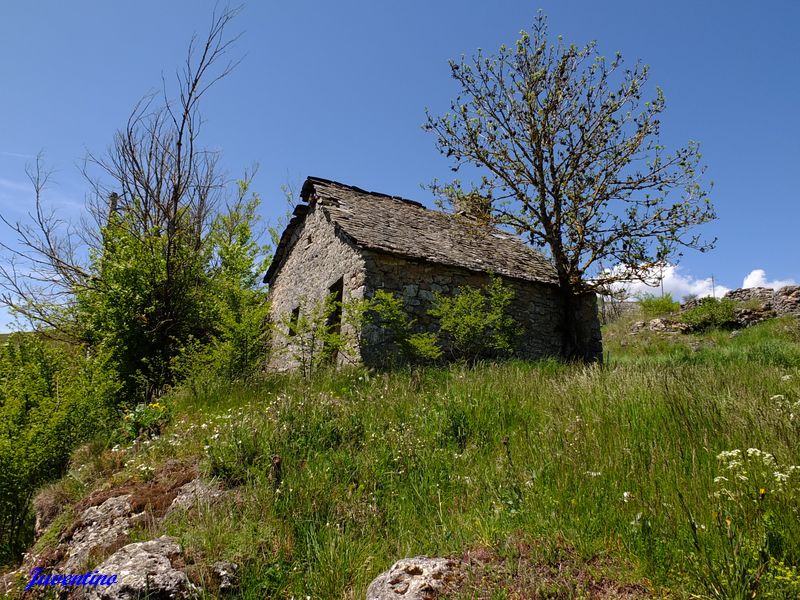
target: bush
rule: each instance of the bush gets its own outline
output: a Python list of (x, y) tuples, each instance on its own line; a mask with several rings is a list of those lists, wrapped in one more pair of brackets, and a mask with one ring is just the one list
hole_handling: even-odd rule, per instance
[(377, 356), (379, 361), (385, 364), (399, 363), (419, 363), (435, 361), (441, 357), (442, 352), (437, 342), (436, 334), (432, 332), (413, 332), (416, 320), (410, 317), (404, 307), (402, 301), (391, 293), (383, 290), (376, 290), (374, 296), (365, 302), (363, 314), (363, 322), (373, 326), (379, 333), (368, 342), (369, 350)]
[(514, 291), (506, 286), (499, 277), (491, 277), (490, 283), (482, 288), (462, 288), (453, 296), (447, 296), (437, 293), (434, 297), (434, 305), (429, 314), (439, 319), (439, 342), (451, 358), (462, 359), (473, 364), (479, 359), (507, 356), (513, 352), (516, 340), (522, 332), (520, 327), (507, 312), (514, 297)]
[(33, 531), (31, 501), (38, 488), (62, 476), (66, 470), (71, 452), (79, 444), (105, 429), (115, 413), (113, 400), (120, 386), (101, 361), (87, 359), (82, 353), (31, 334), (14, 334), (0, 349), (0, 563), (17, 558), (32, 539)]
[(167, 406), (161, 402), (153, 402), (148, 404), (142, 403), (138, 405), (123, 417), (123, 427), (124, 433), (127, 439), (132, 440), (137, 438), (141, 435), (154, 436), (159, 434), (164, 426), (170, 421), (170, 412)]
[(639, 305), (645, 317), (650, 318), (658, 317), (676, 312), (680, 309), (680, 304), (674, 300), (671, 294), (668, 293), (663, 296), (659, 297), (652, 294), (642, 294), (638, 296)]
[(707, 297), (702, 299), (698, 305), (684, 312), (681, 316), (681, 320), (689, 325), (696, 331), (704, 331), (709, 329), (730, 327), (735, 324), (735, 313), (736, 305), (733, 300), (725, 298), (719, 299)]

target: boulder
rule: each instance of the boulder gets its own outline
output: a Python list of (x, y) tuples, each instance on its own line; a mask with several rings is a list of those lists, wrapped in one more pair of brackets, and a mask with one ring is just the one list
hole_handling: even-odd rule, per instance
[(239, 582), (237, 572), (239, 566), (235, 563), (224, 561), (220, 561), (213, 564), (212, 570), (218, 582), (219, 593), (223, 594), (235, 591), (238, 587)]
[(111, 546), (128, 534), (131, 527), (139, 521), (143, 513), (133, 514), (130, 493), (109, 498), (99, 505), (89, 507), (84, 510), (73, 531), (68, 543), (68, 554), (63, 565), (63, 571), (69, 573), (80, 572), (89, 559), (91, 552), (97, 548), (101, 549)]
[(117, 575), (116, 583), (109, 585), (99, 585), (89, 588), (87, 596), (90, 600), (135, 600), (140, 598), (179, 599), (198, 597), (198, 590), (189, 580), (184, 572), (173, 567), (172, 560), (180, 557), (181, 549), (173, 539), (165, 536), (150, 541), (128, 544), (110, 556), (96, 569), (100, 574)]
[(434, 558), (422, 556), (398, 560), (389, 570), (381, 574), (369, 585), (366, 596), (368, 600), (433, 600), (443, 591), (447, 585), (456, 583), (462, 578), (462, 566), (460, 562), (447, 558)]

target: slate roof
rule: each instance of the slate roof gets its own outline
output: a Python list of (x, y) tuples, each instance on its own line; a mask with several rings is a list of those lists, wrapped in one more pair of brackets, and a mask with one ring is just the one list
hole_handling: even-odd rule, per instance
[(477, 227), (443, 212), (428, 209), (418, 202), (384, 194), (366, 191), (356, 187), (317, 177), (309, 177), (304, 184), (300, 197), (310, 204), (297, 206), (293, 217), (283, 234), (272, 263), (264, 278), (264, 282), (271, 282), (290, 250), (289, 245), (294, 229), (301, 224), (310, 208), (316, 201), (347, 239), (357, 247), (422, 261), (458, 267), (480, 272), (490, 271), (496, 274), (535, 282), (556, 283), (556, 273), (552, 264), (540, 253), (527, 246), (516, 236), (492, 227)]

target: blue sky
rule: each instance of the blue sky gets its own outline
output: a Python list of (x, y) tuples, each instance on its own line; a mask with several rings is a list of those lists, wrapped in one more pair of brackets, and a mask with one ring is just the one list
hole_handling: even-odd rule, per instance
[[(480, 47), (489, 52), (514, 41), (541, 7), (549, 17), (551, 32), (579, 44), (595, 38), (601, 51), (609, 56), (619, 49), (630, 63), (639, 58), (651, 66), (651, 81), (663, 87), (668, 103), (661, 136), (668, 148), (700, 140), (720, 219), (704, 231), (719, 238), (717, 250), (705, 255), (690, 253), (670, 273), (668, 287), (678, 294), (707, 290), (712, 273), (719, 290), (748, 283), (800, 281), (800, 252), (797, 241), (800, 206), (795, 178), (800, 164), (800, 68), (797, 61), (797, 31), (800, 26), (800, 2), (793, 0), (762, 2), (521, 1), (407, 0), (403, 2), (249, 1), (235, 27), (244, 32), (236, 51), (245, 58), (240, 67), (206, 97), (204, 143), (222, 151), (225, 170), (234, 178), (255, 161), (261, 165), (255, 186), (265, 199), (264, 216), (273, 219), (284, 211), (281, 184), (299, 185), (306, 175), (313, 174), (430, 203), (432, 196), (419, 185), (449, 175), (448, 164), (437, 153), (432, 135), (421, 131), (425, 108), (442, 113), (457, 90), (449, 76), (447, 60)], [(215, 3), (203, 0), (114, 2), (101, 1), (7, 0), (0, 4), (0, 212), (9, 219), (19, 218), (32, 203), (23, 167), (41, 149), (56, 172), (48, 199), (64, 217), (78, 218), (86, 189), (78, 168), (86, 151), (104, 151), (140, 96), (159, 87), (162, 73), (169, 78), (182, 59), (192, 32), (205, 30)], [(9, 319), (0, 313), (0, 328)]]

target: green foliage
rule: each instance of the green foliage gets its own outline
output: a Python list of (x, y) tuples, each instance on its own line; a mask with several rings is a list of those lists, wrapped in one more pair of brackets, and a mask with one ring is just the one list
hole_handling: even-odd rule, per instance
[(211, 303), (214, 320), (211, 338), (204, 344), (193, 338), (188, 340), (172, 363), (173, 368), (180, 376), (191, 378), (197, 383), (208, 377), (222, 376), (231, 381), (249, 378), (261, 370), (270, 342), (268, 321), (269, 307), (266, 290), (261, 285), (260, 276), (268, 267), (270, 246), (258, 244), (261, 234), (255, 230), (260, 220), (256, 212), (261, 201), (258, 195), (250, 192), (248, 181), (239, 181), (237, 200), (226, 211), (219, 214), (213, 224), (209, 242), (214, 256), (209, 268), (210, 280), (206, 295)]
[[(599, 369), (549, 362), (418, 369), (377, 375), (362, 371), (324, 371), (301, 385), (297, 376), (277, 377), (254, 387), (204, 391), (185, 402), (198, 407), (215, 406), (215, 416), (204, 414), (208, 463), (244, 499), (175, 525), (171, 532), (205, 553), (208, 562), (239, 557), (248, 576), (243, 594), (268, 588), (273, 596), (361, 596), (370, 580), (406, 552), (449, 556), (478, 546), (500, 554), (510, 545), (542, 548), (546, 540), (560, 540), (553, 553), (524, 560), (535, 573), (545, 573), (565, 560), (588, 561), (621, 586), (629, 575), (625, 563), (656, 587), (646, 593), (658, 598), (657, 586), (666, 585), (678, 597), (706, 594), (696, 571), (705, 555), (694, 548), (681, 497), (697, 522), (700, 542), (719, 578), (734, 547), (727, 545), (725, 517), (719, 522), (718, 474), (749, 477), (746, 511), (734, 519), (744, 540), (738, 561), (748, 569), (759, 568), (761, 541), (770, 540), (770, 555), (759, 585), (760, 597), (780, 597), (779, 590), (790, 590), (800, 559), (800, 516), (795, 499), (775, 492), (776, 475), (800, 462), (800, 433), (792, 406), (800, 396), (800, 359), (789, 366), (766, 359), (754, 364), (741, 353), (722, 363), (699, 353), (680, 362), (655, 362), (645, 355)], [(771, 448), (778, 464), (734, 473), (716, 459), (723, 448)], [(735, 338), (719, 335), (720, 351), (743, 344), (760, 344), (764, 335), (787, 348), (798, 343), (774, 323), (753, 327)], [(360, 565), (370, 557), (369, 568), (341, 573), (341, 552)], [(278, 487), (269, 467), (274, 456), (281, 457), (282, 477)], [(492, 586), (508, 584), (500, 572)], [(760, 486), (769, 488), (757, 507)], [(605, 567), (592, 563), (603, 552)]]
[(367, 343), (367, 351), (375, 355), (379, 363), (387, 365), (396, 364), (417, 364), (435, 361), (441, 357), (442, 352), (438, 345), (436, 333), (415, 331), (416, 319), (412, 318), (404, 307), (402, 300), (390, 292), (378, 289), (364, 306), (364, 323), (373, 326), (372, 333)]
[(680, 308), (680, 304), (674, 300), (671, 294), (668, 293), (663, 296), (657, 296), (653, 294), (642, 294), (637, 297), (638, 302), (644, 316), (648, 318), (653, 318), (677, 312)]
[(287, 351), (298, 366), (303, 377), (307, 378), (325, 366), (356, 361), (354, 347), (364, 318), (365, 304), (359, 301), (342, 302), (336, 298), (336, 294), (330, 293), (322, 301), (310, 302), (302, 297), (294, 312), (283, 316), (271, 329), (272, 338), (283, 345), (279, 351)]
[(6, 340), (0, 348), (0, 562), (15, 558), (32, 539), (33, 527), (30, 505), (34, 494), (39, 487), (64, 474), (71, 452), (78, 444), (88, 439), (107, 426), (114, 411), (115, 395), (119, 388), (114, 376), (100, 360), (92, 360), (68, 347), (44, 340), (33, 334), (15, 334)]
[(490, 283), (483, 288), (462, 288), (454, 296), (446, 296), (439, 293), (434, 295), (434, 306), (428, 313), (439, 320), (439, 335), (440, 343), (450, 357), (460, 359), (473, 363), (482, 358), (489, 358), (509, 355), (513, 352), (515, 341), (522, 332), (521, 328), (507, 312), (514, 297), (514, 291), (506, 286), (499, 277), (492, 277)]
[(256, 212), (260, 200), (257, 194), (249, 194), (249, 183), (241, 181), (235, 201), (216, 216), (208, 236), (197, 236), (190, 213), (179, 219), (173, 232), (157, 227), (141, 232), (136, 210), (113, 213), (103, 231), (102, 251), (92, 256), (92, 269), (97, 275), (94, 285), (78, 293), (78, 321), (82, 328), (82, 337), (90, 346), (109, 354), (124, 384), (124, 397), (130, 401), (143, 400), (150, 402), (177, 379), (191, 374), (189, 370), (223, 372), (231, 379), (247, 376), (258, 369), (268, 342), (266, 319), (268, 311), (265, 292), (258, 287), (258, 274), (264, 270), (269, 249), (258, 244), (253, 229), (258, 220)]
[(127, 440), (133, 440), (142, 435), (150, 436), (151, 437), (159, 434), (164, 426), (170, 421), (170, 412), (168, 407), (162, 402), (153, 402), (148, 404), (142, 403), (138, 404), (134, 409), (123, 416), (123, 430)]
[(681, 316), (681, 320), (689, 325), (696, 331), (703, 331), (715, 328), (721, 328), (730, 327), (734, 321), (736, 307), (736, 303), (732, 300), (727, 298), (719, 299), (707, 297), (702, 299), (698, 305), (684, 312)]
[[(134, 462), (119, 477), (176, 457), (199, 459), (204, 470), (237, 490), (216, 502), (184, 514), (174, 513), (152, 534), (173, 534), (192, 556), (203, 581), (211, 581), (211, 566), (220, 559), (241, 564), (241, 597), (363, 597), (369, 581), (403, 555), (453, 556), (476, 551), (487, 557), (491, 577), (472, 582), (455, 597), (510, 597), (521, 590), (558, 597), (590, 597), (600, 589), (619, 590), (632, 597), (708, 598), (702, 572), (733, 582), (761, 570), (757, 598), (796, 598), (800, 550), (800, 515), (796, 488), (776, 489), (791, 465), (800, 465), (800, 333), (795, 320), (779, 319), (749, 328), (734, 338), (722, 330), (685, 338), (709, 348), (678, 350), (686, 340), (675, 335), (658, 347), (614, 349), (611, 362), (601, 367), (546, 361), (419, 368), (378, 374), (362, 369), (321, 370), (308, 380), (297, 374), (273, 375), (232, 385), (223, 375), (215, 384), (177, 389), (168, 398), (176, 416), (157, 440), (112, 455), (122, 462)], [(741, 468), (717, 457), (729, 448), (741, 448)], [(686, 514), (696, 523), (700, 550), (695, 547)], [(714, 495), (724, 489), (738, 495), (736, 501)], [(736, 534), (728, 539), (728, 517)]]
[(83, 328), (82, 337), (92, 348), (100, 349), (111, 357), (124, 384), (123, 395), (129, 399), (151, 399), (175, 380), (171, 365), (182, 346), (191, 338), (207, 341), (214, 326), (214, 315), (209, 274), (205, 268), (210, 258), (210, 248), (205, 245), (198, 247), (186, 228), (169, 235), (158, 227), (143, 232), (137, 229), (136, 212), (113, 213), (103, 232), (103, 249), (92, 256), (93, 271), (97, 274), (94, 285), (78, 292), (78, 323)]
[(253, 429), (244, 425), (230, 428), (226, 428), (223, 434), (209, 446), (205, 468), (207, 475), (219, 479), (226, 487), (235, 487), (243, 484), (253, 479), (255, 470), (262, 470), (269, 461), (269, 454), (263, 446), (263, 436)]

